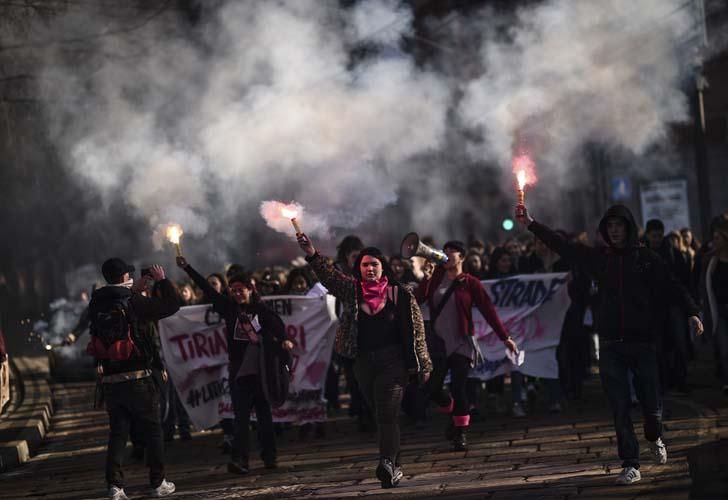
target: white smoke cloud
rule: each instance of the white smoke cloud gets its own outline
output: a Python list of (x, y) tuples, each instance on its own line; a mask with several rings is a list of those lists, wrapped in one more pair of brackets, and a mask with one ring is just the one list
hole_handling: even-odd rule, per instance
[(682, 87), (684, 77), (691, 68), (685, 64), (686, 45), (696, 25), (691, 10), (675, 0), (647, 0), (639, 2), (628, 0), (553, 0), (518, 12), (516, 23), (510, 28), (507, 38), (494, 30), (487, 34), (479, 53), (485, 73), (467, 84), (458, 113), (466, 124), (483, 130), (486, 143), (480, 153), (507, 167), (515, 148), (525, 147), (534, 153), (536, 160), (556, 170), (562, 180), (573, 162), (573, 155), (587, 142), (598, 142), (619, 146), (639, 155), (665, 135), (668, 125), (688, 119), (688, 103)]
[[(351, 228), (397, 199), (396, 168), (412, 157), (438, 148), (445, 129), (449, 89), (437, 76), (422, 70), (396, 48), (403, 34), (411, 31), (412, 11), (391, 0), (368, 1), (343, 12), (334, 1), (297, 0), (280, 2), (230, 2), (205, 29), (202, 43), (187, 42), (173, 36), (154, 39), (153, 51), (126, 59), (102, 57), (89, 80), (96, 93), (78, 96), (79, 89), (63, 88), (77, 97), (63, 102), (84, 103), (87, 113), (73, 118), (73, 131), (61, 130), (69, 144), (70, 163), (74, 171), (108, 198), (118, 194), (154, 226), (172, 221), (182, 224), (186, 234), (204, 236), (212, 223), (236, 216), (243, 207), (253, 207), (268, 197), (299, 199), (311, 215), (325, 224)], [(396, 46), (383, 57), (362, 61), (352, 69), (349, 51), (353, 44), (364, 42)], [(100, 52), (133, 50), (135, 41), (103, 38)], [(76, 66), (60, 69), (61, 75), (81, 71)], [(154, 35), (162, 26), (151, 26), (142, 38)]]
[[(228, 2), (192, 32), (167, 15), (129, 36), (101, 37), (89, 65), (61, 64), (55, 57), (47, 70), (49, 86), (44, 89), (55, 138), (64, 146), (71, 170), (108, 200), (121, 197), (154, 227), (171, 222), (182, 224), (186, 235), (221, 238), (237, 247), (262, 246), (261, 240), (246, 242), (247, 231), (260, 227), (259, 206), (264, 199), (297, 200), (316, 223), (306, 229), (329, 235), (331, 228), (354, 229), (399, 200), (404, 187), (416, 206), (403, 206), (413, 220), (421, 232), (446, 231), (457, 211), (495, 208), (493, 200), (474, 208), (463, 194), (484, 160), (502, 166), (510, 187), (510, 157), (518, 139), (524, 140), (533, 152), (543, 181), (571, 178), (574, 156), (584, 144), (595, 141), (616, 145), (638, 154), (663, 137), (668, 124), (688, 118), (687, 100), (680, 87), (686, 69), (683, 43), (695, 25), (679, 0), (552, 0), (522, 10), (503, 36), (503, 19), (491, 16), (495, 11), (449, 19), (446, 34), (455, 50), (443, 53), (439, 72), (416, 64), (413, 57), (400, 51), (401, 38), (413, 34), (413, 13), (397, 0), (363, 0), (350, 9), (317, 0), (286, 0), (273, 2)], [(372, 48), (366, 58), (352, 58), (351, 49), (359, 44)], [(67, 20), (65, 28), (79, 25)]]

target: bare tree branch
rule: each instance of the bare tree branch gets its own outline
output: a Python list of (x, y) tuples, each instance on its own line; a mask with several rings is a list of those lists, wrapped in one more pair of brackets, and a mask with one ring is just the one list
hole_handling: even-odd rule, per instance
[(163, 4), (149, 15), (136, 23), (123, 27), (115, 29), (105, 30), (101, 32), (77, 37), (73, 37), (62, 39), (22, 43), (4, 46), (0, 46), (0, 51), (7, 51), (24, 49), (41, 48), (54, 45), (80, 43), (86, 42), (104, 37), (130, 33), (140, 29), (165, 12), (170, 6), (173, 0), (165, 0)]

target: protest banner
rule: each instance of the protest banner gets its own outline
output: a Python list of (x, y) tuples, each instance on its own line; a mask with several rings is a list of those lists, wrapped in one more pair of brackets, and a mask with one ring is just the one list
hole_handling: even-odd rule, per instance
[[(183, 404), (195, 426), (202, 429), (214, 426), (223, 418), (233, 418), (229, 381), (226, 327), (210, 305), (182, 307), (176, 314), (159, 322), (160, 341), (167, 369)], [(331, 357), (336, 321), (333, 296), (272, 296), (263, 298), (269, 307), (279, 314), (285, 324), (287, 336), (296, 344), (292, 352), (291, 381), (289, 397), (282, 406), (273, 410), (274, 421), (302, 423), (326, 420), (326, 404), (321, 395)]]

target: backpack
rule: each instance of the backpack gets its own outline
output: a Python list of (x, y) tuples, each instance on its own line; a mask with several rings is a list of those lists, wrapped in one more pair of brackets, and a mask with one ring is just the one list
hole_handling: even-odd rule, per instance
[(141, 353), (135, 341), (135, 327), (130, 306), (130, 296), (102, 300), (97, 304), (90, 316), (90, 334), (91, 338), (87, 347), (87, 353), (99, 360), (123, 361), (140, 357)]

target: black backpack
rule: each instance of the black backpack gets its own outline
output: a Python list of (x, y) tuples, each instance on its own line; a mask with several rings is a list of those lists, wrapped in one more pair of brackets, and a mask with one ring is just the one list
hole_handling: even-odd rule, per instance
[(142, 354), (137, 345), (133, 315), (130, 305), (131, 294), (123, 297), (105, 299), (96, 303), (90, 318), (90, 331), (91, 339), (87, 347), (87, 352), (98, 359), (107, 359), (117, 361), (123, 361), (138, 357)]

